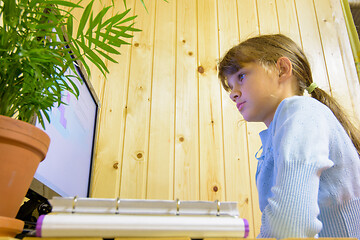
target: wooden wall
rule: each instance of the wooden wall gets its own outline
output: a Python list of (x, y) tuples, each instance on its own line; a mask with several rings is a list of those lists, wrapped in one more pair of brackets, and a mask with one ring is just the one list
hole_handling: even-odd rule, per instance
[[(122, 56), (116, 57), (120, 64), (108, 64), (110, 73), (105, 80), (96, 70), (91, 79), (102, 104), (92, 185), (92, 197), (123, 198), (238, 201), (240, 216), (248, 219), (250, 223), (251, 237), (255, 237), (259, 231), (261, 220), (255, 183), (255, 173), (257, 161), (254, 156), (260, 146), (258, 132), (265, 128), (264, 124), (246, 123), (242, 118), (217, 79), (217, 62), (230, 47), (249, 37), (269, 33), (283, 33), (291, 37), (304, 49), (312, 65), (314, 78), (319, 85), (337, 97), (350, 113), (359, 116), (359, 85), (339, 0), (168, 0), (168, 4), (162, 0), (145, 1), (147, 12), (139, 0), (127, 0), (127, 4), (138, 17), (135, 26), (144, 31), (135, 34), (131, 46), (121, 47)], [(115, 1), (120, 12), (123, 8), (123, 1)]]

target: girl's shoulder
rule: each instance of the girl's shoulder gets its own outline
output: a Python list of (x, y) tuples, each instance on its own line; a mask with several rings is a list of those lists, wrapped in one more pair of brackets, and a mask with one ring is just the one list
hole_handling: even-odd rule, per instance
[(317, 100), (311, 97), (305, 96), (293, 96), (283, 100), (278, 107), (275, 114), (283, 113), (292, 114), (298, 113), (307, 115), (316, 114), (316, 115), (323, 114), (327, 115), (329, 114), (333, 115), (332, 114), (331, 110), (325, 105)]
[(308, 96), (293, 96), (285, 99), (280, 103), (279, 107), (282, 105), (292, 105), (302, 107), (304, 108), (309, 107), (319, 107), (321, 106), (326, 107), (325, 105), (320, 102), (316, 99)]
[[(322, 123), (327, 122), (331, 125), (337, 121), (336, 117), (334, 115), (330, 109), (325, 105), (317, 100), (311, 97), (305, 96), (294, 96), (285, 99), (280, 103), (275, 113), (272, 123), (272, 125), (277, 125), (278, 126), (290, 121), (294, 121), (298, 124), (305, 125), (316, 125)], [(272, 128), (277, 128), (274, 126), (272, 126)]]

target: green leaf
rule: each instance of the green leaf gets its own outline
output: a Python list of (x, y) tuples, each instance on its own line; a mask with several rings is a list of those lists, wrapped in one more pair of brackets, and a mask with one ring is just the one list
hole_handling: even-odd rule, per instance
[(72, 88), (75, 92), (75, 94), (74, 94), (77, 99), (80, 93), (79, 90), (77, 86), (72, 80), (70, 77), (71, 76), (66, 76), (67, 80), (68, 81), (69, 81), (72, 86)]
[(107, 68), (105, 66), (105, 70), (102, 66), (102, 65), (93, 59), (92, 58), (91, 56), (87, 56), (88, 59), (99, 69), (104, 76), (109, 72)]
[(6, 4), (2, 3), (4, 4), (3, 8), (3, 12), (4, 18), (3, 17), (4, 22), (8, 23), (9, 25), (13, 25), (15, 20), (19, 18), (18, 14), (18, 10), (16, 5), (16, 1), (14, 0), (8, 0)]
[[(82, 57), (82, 55), (80, 51), (81, 51), (80, 47), (77, 42), (77, 41), (73, 39), (70, 46), (70, 51), (71, 49), (72, 54), (75, 58), (80, 59), (81, 63), (83, 60), (81, 59)], [(71, 61), (71, 55), (69, 59), (68, 57), (68, 61)]]
[(117, 61), (109, 56), (109, 55), (103, 52), (96, 49), (97, 52), (110, 61), (114, 63), (118, 63), (118, 61)]
[(82, 42), (78, 41), (78, 43), (85, 51), (85, 55), (91, 62), (97, 66), (101, 66), (100, 70), (103, 72), (103, 69), (106, 72), (108, 72), (108, 70), (104, 62), (89, 48)]
[(131, 27), (135, 24), (133, 22), (131, 25), (127, 26), (120, 26), (122, 25), (118, 26), (119, 25), (114, 26), (114, 28), (119, 29), (124, 31), (139, 32), (143, 30), (136, 28)]
[(93, 39), (93, 41), (96, 46), (97, 47), (98, 47), (110, 53), (116, 54), (120, 54), (121, 53), (112, 47), (96, 39)]
[(116, 24), (118, 25), (122, 24), (126, 22), (128, 22), (133, 20), (138, 16), (136, 15), (129, 17), (118, 23)]
[(72, 38), (73, 30), (73, 17), (71, 14), (68, 18), (67, 23), (67, 33), (69, 38)]
[(94, 28), (96, 26), (100, 25), (100, 22), (102, 22), (102, 20), (105, 15), (111, 7), (109, 6), (105, 8), (100, 11), (96, 16), (93, 22), (93, 24), (92, 28)]
[(47, 0), (46, 3), (51, 4), (64, 6), (68, 7), (77, 8), (84, 8), (78, 4), (74, 3), (70, 1), (54, 0)]
[(85, 26), (87, 22), (92, 9), (92, 7), (94, 0), (92, 0), (87, 6), (84, 11), (80, 20), (79, 26), (77, 34), (77, 38), (84, 33), (83, 32)]
[[(44, 110), (42, 112), (45, 117), (50, 124), (50, 117), (48, 111)], [(43, 120), (42, 120), (41, 124), (43, 128), (45, 128)], [(42, 116), (41, 119), (43, 119)]]
[(143, 0), (140, 0), (146, 11), (148, 14), (148, 11), (145, 4)]
[(91, 48), (93, 40), (92, 35), (93, 31), (92, 33), (93, 23), (93, 14), (92, 12), (90, 16), (89, 27), (85, 37), (88, 39), (88, 44), (89, 48)]
[[(129, 43), (123, 40), (116, 36), (116, 37), (110, 35), (106, 35), (106, 40), (108, 41), (107, 44), (109, 44), (113, 46), (120, 47), (122, 44), (129, 45), (132, 43)], [(106, 34), (101, 33), (100, 35), (104, 35)]]
[[(132, 36), (128, 34), (126, 34), (127, 29), (125, 27), (125, 29), (120, 31), (116, 29), (119, 29), (115, 27), (113, 28), (106, 29), (108, 30), (108, 33), (111, 33), (115, 36), (113, 37), (117, 37), (117, 38), (121, 36), (122, 37), (130, 36), (131, 39)], [(104, 34), (103, 36), (105, 38), (106, 38)]]
[(91, 76), (91, 71), (89, 66), (86, 62), (85, 60), (84, 62), (82, 62), (85, 69), (86, 73), (90, 79)]
[(133, 38), (133, 35), (127, 34), (126, 31), (121, 31), (118, 36), (120, 37), (127, 38)]
[(126, 16), (128, 12), (132, 9), (127, 9), (129, 10), (126, 10), (120, 14), (114, 16), (110, 18), (103, 23), (101, 27), (105, 27), (106, 26), (110, 23), (116, 23)]
[(54, 28), (57, 26), (57, 23), (50, 22), (50, 23), (39, 24), (35, 26), (35, 28), (40, 30), (42, 29), (46, 29), (44, 30), (51, 28), (49, 29)]

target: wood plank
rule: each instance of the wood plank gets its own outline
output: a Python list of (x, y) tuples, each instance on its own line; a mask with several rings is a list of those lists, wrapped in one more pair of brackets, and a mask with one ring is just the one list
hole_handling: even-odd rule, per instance
[(255, 177), (256, 175), (257, 166), (258, 160), (254, 157), (259, 150), (262, 145), (261, 140), (258, 134), (267, 127), (263, 123), (259, 123), (251, 122), (247, 124), (247, 136), (248, 148), (249, 162), (251, 179), (252, 193), (253, 205), (254, 231), (256, 237), (260, 233), (261, 221), (261, 213), (259, 205), (259, 201)]
[(301, 47), (302, 45), (299, 32), (299, 27), (297, 18), (297, 14), (294, 0), (277, 0), (276, 3), (277, 8), (278, 18), (280, 33), (281, 33), (289, 37), (294, 41)]
[(191, 240), (191, 238), (189, 237), (151, 237), (141, 238), (133, 237), (135, 238), (130, 237), (126, 238), (127, 237), (122, 237), (120, 238), (114, 238), (114, 240)]
[[(125, 123), (128, 85), (129, 77), (130, 55), (131, 46), (123, 45), (120, 50), (122, 54), (118, 56), (111, 56), (121, 64), (110, 63), (108, 67), (109, 73), (105, 82), (104, 95), (101, 107), (101, 111), (96, 151), (92, 178), (91, 197), (102, 197), (115, 198), (119, 196), (120, 180), (120, 176), (121, 170)], [(125, 10), (122, 2), (115, 5), (115, 11), (121, 12)], [(134, 8), (134, 1), (127, 0), (127, 7)], [(108, 4), (111, 4), (111, 0), (108, 0)], [(129, 16), (134, 13), (131, 10)]]
[[(240, 217), (247, 219), (250, 223), (250, 235), (255, 238), (254, 233), (253, 214), (249, 167), (246, 136), (246, 124), (234, 103), (229, 97), (229, 93), (222, 89), (223, 126), (224, 146), (225, 170), (226, 192), (226, 201), (237, 201)], [(239, 43), (239, 25), (237, 19), (237, 12), (238, 4), (236, 0), (227, 0), (218, 4), (219, 33), (220, 51), (220, 56), (224, 56), (230, 48)]]
[(199, 200), (199, 184), (200, 179), (199, 168), (199, 136), (198, 132), (199, 124), (198, 122), (199, 118), (198, 108), (199, 108), (197, 66), (197, 24), (196, 1), (190, 0), (177, 1), (177, 36), (176, 67), (176, 99), (175, 148), (175, 164), (174, 199), (187, 200)]
[(317, 21), (315, 9), (312, 0), (295, 0), (295, 3), (297, 12), (299, 27), (303, 49), (303, 50), (307, 57), (311, 67), (312, 72), (313, 80), (316, 84), (324, 90), (330, 93), (330, 88), (326, 66), (324, 60), (324, 55), (322, 49), (322, 45), (318, 26)]
[[(356, 67), (349, 39), (349, 36), (345, 22), (344, 15), (341, 6), (340, 1), (336, 0), (330, 0), (331, 8), (334, 14), (334, 19), (335, 17), (334, 24), (335, 28), (339, 37), (339, 43), (341, 52), (342, 60), (344, 64), (344, 68), (348, 85), (352, 106), (354, 112), (354, 116), (350, 116), (359, 121), (360, 121), (360, 107), (358, 103), (360, 102), (360, 85), (359, 78), (357, 74)], [(356, 124), (359, 125), (359, 123)]]
[(155, 35), (154, 50), (153, 75), (151, 105), (150, 136), (148, 170), (147, 199), (173, 199), (174, 155), (174, 134), (175, 100), (175, 70), (176, 48), (176, 2), (170, 1), (167, 3), (162, 0), (156, 0), (156, 7)]
[(221, 87), (217, 78), (216, 67), (216, 62), (219, 57), (218, 52), (217, 4), (217, 0), (198, 0), (198, 47), (199, 65), (198, 69), (199, 75), (199, 117), (200, 149), (200, 200), (216, 200), (223, 201), (225, 197), (224, 166), (221, 113)]
[(251, 0), (237, 0), (238, 20), (239, 27), (240, 33), (240, 40), (242, 41), (251, 37), (254, 37), (259, 35), (259, 21), (257, 11), (257, 1)]
[[(236, 0), (224, 0), (218, 2), (217, 6), (218, 18), (219, 23), (218, 24), (219, 28), (218, 33), (219, 31), (219, 49), (220, 53), (219, 54), (222, 58), (230, 48), (239, 44), (239, 26), (237, 12), (237, 4), (238, 4)], [(228, 99), (228, 94), (226, 94)]]
[(276, 0), (257, 0), (257, 6), (258, 12), (259, 24), (260, 34), (268, 34), (279, 33), (278, 19), (276, 5)]
[(146, 195), (147, 167), (148, 159), (149, 133), (150, 105), (151, 101), (151, 91), (152, 71), (153, 53), (154, 31), (155, 7), (155, 1), (150, 2), (146, 5), (147, 13), (140, 1), (136, 1), (135, 12), (138, 17), (135, 24), (143, 31), (136, 34), (133, 39), (133, 45), (131, 54), (130, 76), (129, 81), (128, 100), (126, 116), (126, 124), (124, 142), (123, 163), (121, 175), (121, 181), (120, 198), (127, 198), (144, 199)]
[(330, 0), (325, 0), (321, 1), (315, 1), (314, 3), (316, 11), (319, 28), (319, 32), (320, 32), (327, 70), (331, 87), (331, 92), (333, 97), (338, 100), (340, 104), (344, 109), (347, 114), (353, 115), (353, 109), (351, 104), (351, 100), (350, 96), (348, 83), (346, 79), (346, 75), (344, 69), (344, 63), (342, 59), (338, 33), (336, 32), (335, 21), (331, 7), (331, 3)]

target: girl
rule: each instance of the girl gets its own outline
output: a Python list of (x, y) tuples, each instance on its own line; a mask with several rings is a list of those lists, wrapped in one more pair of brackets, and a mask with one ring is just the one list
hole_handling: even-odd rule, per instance
[[(285, 238), (290, 237), (351, 237), (360, 238), (360, 133), (345, 115), (336, 101), (313, 82), (309, 64), (302, 50), (289, 38), (280, 34), (265, 35), (249, 39), (230, 49), (219, 64), (219, 77), (224, 88), (230, 92), (230, 97), (246, 121), (253, 122), (264, 122), (268, 128), (261, 132), (262, 152), (258, 160), (256, 179), (259, 196), (259, 203), (262, 214), (262, 224), (259, 237)], [(311, 96), (302, 96), (305, 89)]]

